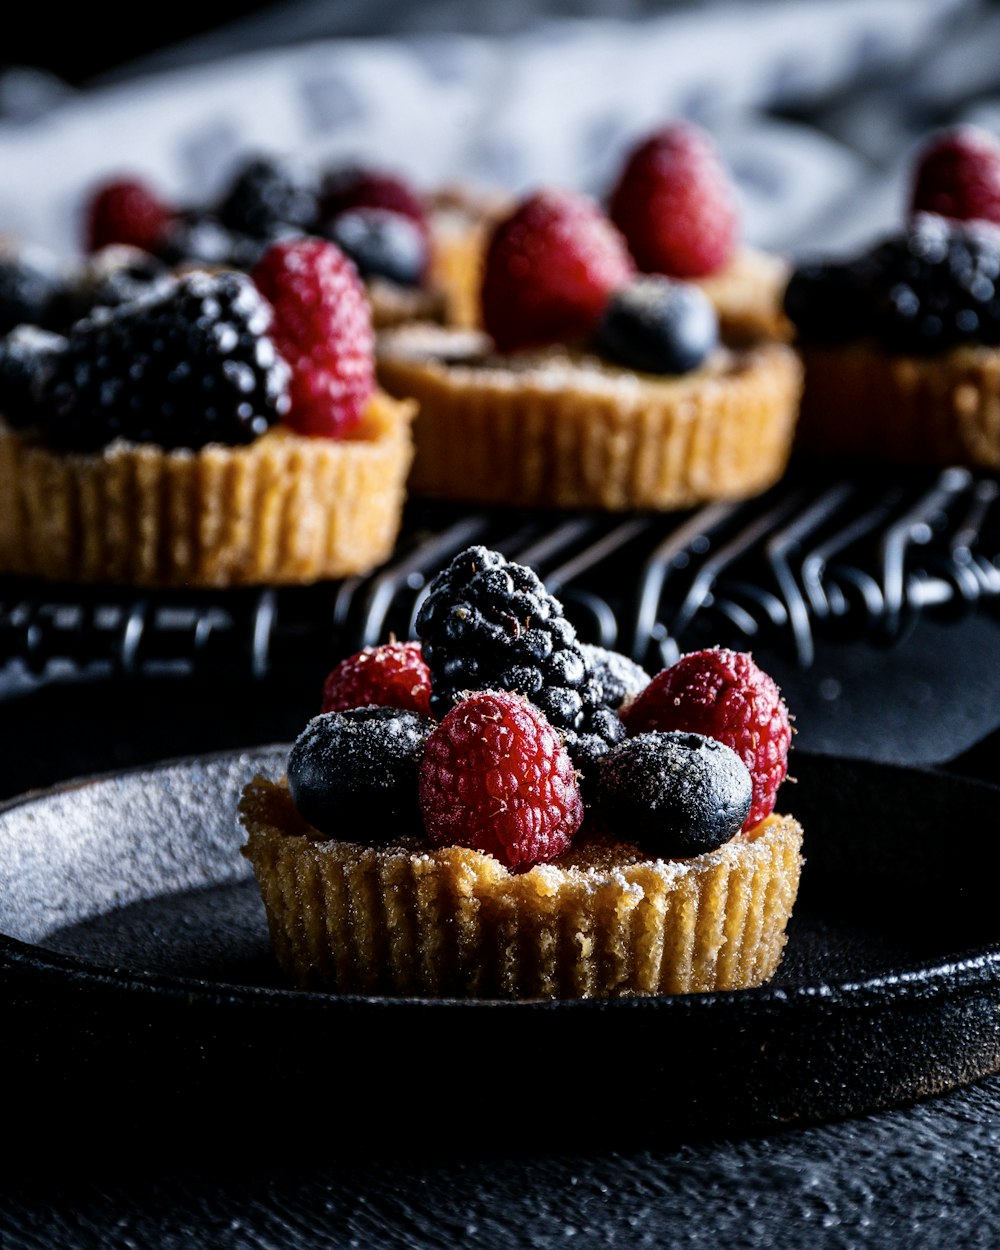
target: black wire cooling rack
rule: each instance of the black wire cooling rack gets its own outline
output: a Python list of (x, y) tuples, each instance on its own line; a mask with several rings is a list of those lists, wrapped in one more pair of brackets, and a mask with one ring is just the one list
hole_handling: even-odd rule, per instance
[(753, 501), (711, 505), (684, 513), (619, 515), (467, 509), (419, 501), (410, 502), (394, 557), (371, 575), (302, 588), (154, 593), (0, 579), (0, 664), (19, 662), (32, 674), (106, 669), (117, 675), (207, 671), (269, 678), (390, 637), (410, 637), (422, 595), (434, 574), (459, 549), (480, 542), (535, 568), (564, 604), (582, 639), (625, 652), (654, 670), (701, 644), (775, 647), (808, 669), (822, 636), (898, 640), (921, 615), (993, 611), (1000, 602), (1000, 482), (956, 467), (937, 472), (840, 469), (798, 463), (779, 485)]

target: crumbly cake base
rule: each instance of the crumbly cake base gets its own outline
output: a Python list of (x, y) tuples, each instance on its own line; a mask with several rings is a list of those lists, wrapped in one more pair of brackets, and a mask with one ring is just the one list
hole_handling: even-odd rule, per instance
[(249, 838), (243, 852), (253, 865), (267, 916), (272, 945), (283, 972), (300, 988), (367, 994), (525, 998), (614, 997), (747, 988), (767, 982), (779, 964), (801, 871), (802, 828), (790, 816), (770, 816), (749, 840), (741, 839), (687, 861), (649, 860), (634, 846), (602, 837), (580, 837), (562, 857), (514, 876), (492, 857), (463, 847), (428, 848), (423, 839), (403, 838), (381, 848), (318, 837), (297, 812), (285, 784), (257, 777), (245, 789), (239, 812)]
[(678, 378), (643, 375), (567, 349), (498, 358), (487, 355), (481, 335), (416, 325), (378, 335), (377, 361), (380, 384), (392, 394), (414, 398), (420, 407), (414, 429), (416, 451), (408, 489), (414, 494), (486, 504), (615, 510), (683, 508), (707, 501), (750, 497), (773, 485), (785, 471), (793, 437), (802, 380), (800, 361), (788, 344), (766, 340), (739, 350), (721, 349), (709, 365)]
[(890, 355), (876, 343), (868, 340), (842, 345), (801, 345), (806, 377), (798, 436), (800, 446), (811, 453), (873, 459), (903, 464), (943, 466), (958, 465), (995, 471), (1000, 468), (1000, 347), (962, 346), (937, 355), (924, 357)]
[(96, 454), (57, 453), (0, 424), (0, 571), (71, 582), (198, 587), (304, 583), (365, 572), (390, 556), (398, 533), (412, 453), (413, 405), (379, 393), (372, 397), (359, 423), (344, 440), (308, 438), (277, 426), (246, 446), (210, 445), (196, 452), (117, 442)]

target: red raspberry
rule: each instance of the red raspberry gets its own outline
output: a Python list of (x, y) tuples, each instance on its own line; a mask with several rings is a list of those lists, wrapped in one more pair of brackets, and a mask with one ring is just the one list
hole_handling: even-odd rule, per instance
[(959, 126), (939, 133), (931, 138), (917, 154), (911, 198), (911, 216), (925, 212), (957, 220), (981, 219), (1000, 224), (1000, 142), (990, 133), (973, 126)]
[(327, 676), (324, 682), (322, 712), (344, 711), (373, 704), (412, 711), (430, 718), (430, 674), (422, 655), (420, 642), (411, 641), (389, 643), (363, 649), (339, 662)]
[(786, 774), (791, 732), (788, 712), (773, 679), (758, 667), (749, 654), (716, 648), (687, 654), (656, 676), (620, 713), (630, 736), (653, 730), (694, 732), (719, 740), (738, 754), (752, 775), (753, 799), (743, 831), (751, 829), (773, 811), (777, 791)]
[(134, 179), (119, 179), (102, 184), (93, 193), (87, 206), (85, 224), (85, 246), (89, 252), (95, 252), (106, 246), (114, 244), (126, 244), (152, 252), (162, 239), (167, 227), (173, 219), (173, 211), (146, 185)]
[(426, 234), (429, 229), (427, 205), (423, 197), (403, 178), (393, 173), (382, 170), (359, 167), (335, 171), (325, 180), (321, 202), (321, 217), (330, 220), (349, 210), (356, 208), (378, 208), (399, 213), (416, 222)]
[(584, 196), (565, 191), (541, 191), (522, 202), (516, 210), (495, 227), (487, 250), (482, 288), (483, 325), (502, 352), (587, 337), (596, 327), (610, 295), (627, 283), (635, 270), (623, 240), (600, 209)]
[(251, 273), (259, 290), (272, 304), (275, 315), (271, 336), (292, 371), (290, 388), (291, 404), (284, 422), (301, 434), (335, 438), (344, 435), (357, 423), (366, 402), (374, 390), (374, 338), (370, 306), (354, 266), (339, 248), (327, 241), (315, 238), (298, 238), (272, 244)]
[(477, 691), (451, 709), (428, 739), (419, 774), (419, 796), (426, 834), (435, 845), (463, 845), (491, 854), (510, 870), (521, 870), (556, 856), (568, 847), (583, 818), (583, 805), (572, 763), (559, 735), (540, 711), (522, 697), (503, 691)]
[(609, 212), (625, 239), (640, 270), (682, 278), (696, 278), (718, 271), (730, 261), (736, 251), (740, 232), (740, 215), (735, 189), (713, 141), (702, 129), (688, 122), (677, 122), (661, 128), (632, 150), (624, 165), (610, 199)]

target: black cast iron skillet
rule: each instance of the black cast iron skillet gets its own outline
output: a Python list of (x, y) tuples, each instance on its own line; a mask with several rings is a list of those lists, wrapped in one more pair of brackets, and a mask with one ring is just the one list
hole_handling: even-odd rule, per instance
[(470, 1144), (495, 1144), (504, 1131), (534, 1141), (595, 1136), (613, 1147), (682, 1133), (758, 1129), (874, 1111), (954, 1088), (1000, 1069), (1000, 920), (995, 905), (1000, 787), (950, 773), (797, 753), (780, 804), (806, 826), (806, 865), (783, 964), (770, 986), (749, 991), (609, 1001), (431, 1001), (302, 993), (285, 986), (271, 956), (262, 912), (234, 814), (240, 787), (254, 772), (282, 773), (286, 746), (213, 754), (68, 784), (13, 800), (0, 808), (0, 987), (5, 1005), (4, 1048), (27, 1124), (93, 1125), (95, 1117), (142, 1132), (179, 1122), (202, 1141), (249, 1123), (293, 1139), (303, 1126), (328, 1125), (353, 1146), (371, 1138), (426, 1133), (428, 1124), (461, 1116)]

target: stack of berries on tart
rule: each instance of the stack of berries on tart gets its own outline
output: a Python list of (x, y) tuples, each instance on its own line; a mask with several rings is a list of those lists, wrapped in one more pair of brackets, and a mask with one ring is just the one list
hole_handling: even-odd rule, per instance
[(174, 265), (196, 263), (251, 270), (272, 242), (305, 235), (329, 239), (351, 258), (364, 282), (376, 328), (418, 318), (465, 324), (477, 284), (483, 234), (496, 207), (491, 196), (449, 190), (426, 195), (395, 171), (369, 166), (336, 166), (317, 174), (295, 163), (263, 155), (244, 158), (214, 201), (191, 208), (174, 207), (154, 187), (134, 178), (116, 178), (94, 187), (85, 206), (84, 244), (92, 252), (111, 244), (131, 244)]
[[(173, 270), (133, 245), (105, 247), (69, 279), (47, 274), (23, 256), (0, 257), (0, 304), (7, 316), (0, 348), (0, 571), (56, 579), (165, 587), (303, 583), (367, 571), (388, 557), (396, 541), (412, 452), (413, 404), (392, 399), (375, 386), (371, 313), (354, 266), (333, 243), (302, 237), (270, 244), (248, 275), (226, 268)], [(22, 292), (17, 305), (4, 298), (4, 286)]]
[[(778, 337), (750, 329), (746, 318), (736, 341), (722, 332), (717, 306), (691, 277), (712, 265), (724, 268), (732, 262), (737, 233), (732, 191), (721, 163), (710, 158), (699, 131), (677, 143), (669, 161), (654, 162), (639, 181), (624, 178), (612, 204), (632, 233), (627, 238), (597, 204), (575, 191), (543, 190), (527, 196), (493, 226), (483, 264), (480, 332), (416, 323), (382, 332), (377, 341), (378, 378), (390, 394), (417, 398), (416, 453), (409, 489), (416, 494), (488, 504), (617, 510), (682, 508), (711, 500), (751, 497), (774, 484), (785, 471), (797, 417), (802, 372), (796, 353)], [(639, 245), (661, 221), (638, 210), (651, 202), (651, 186), (674, 205), (672, 272), (638, 272), (630, 247), (649, 261)]]
[(916, 153), (906, 226), (848, 258), (804, 260), (792, 274), (783, 299), (807, 371), (798, 436), (801, 447), (810, 452), (911, 464), (1000, 470), (1000, 142), (978, 128), (960, 127), (933, 134)]
[(419, 640), (369, 647), (336, 665), (325, 682), (323, 708), (294, 743), (282, 781), (255, 777), (245, 788), (239, 810), (278, 962), (297, 987), (345, 992), (496, 997), (603, 997), (744, 988), (768, 981), (779, 963), (800, 874), (802, 829), (793, 818), (774, 813), (776, 793), (785, 776), (791, 732), (787, 710), (773, 681), (745, 654), (715, 648), (688, 654), (653, 678), (623, 655), (580, 642), (561, 608), (533, 571), (481, 546), (457, 554), (432, 582), (416, 618)]

